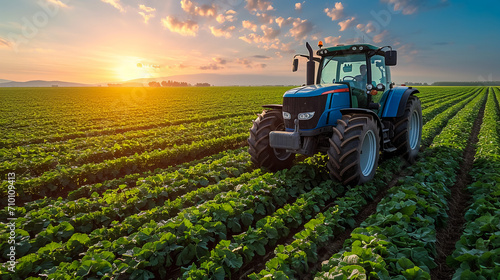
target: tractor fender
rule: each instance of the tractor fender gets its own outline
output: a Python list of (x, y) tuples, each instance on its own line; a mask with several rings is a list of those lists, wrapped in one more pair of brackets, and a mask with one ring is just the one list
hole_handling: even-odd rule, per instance
[(374, 111), (368, 109), (358, 108), (345, 108), (347, 109), (342, 109), (339, 111), (343, 114), (341, 115), (353, 113), (362, 114), (367, 114), (373, 116), (377, 123), (380, 128), (379, 133), (381, 146), (383, 143), (384, 138), (383, 135), (383, 131), (384, 127), (380, 118)]
[(383, 118), (392, 117), (401, 117), (404, 113), (409, 96), (420, 92), (417, 89), (409, 87), (395, 87), (387, 92), (386, 96), (382, 98), (384, 100), (381, 117)]
[(266, 105), (262, 105), (263, 108), (267, 109), (271, 109), (283, 111), (282, 110), (283, 105), (279, 104), (268, 104)]

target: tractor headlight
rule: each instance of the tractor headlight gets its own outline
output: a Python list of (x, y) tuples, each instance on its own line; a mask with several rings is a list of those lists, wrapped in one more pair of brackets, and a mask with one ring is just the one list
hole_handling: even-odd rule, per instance
[(284, 112), (282, 112), (283, 119), (284, 119), (288, 120), (291, 119), (291, 114), (287, 112), (282, 111)]
[(374, 86), (371, 84), (367, 84), (366, 86), (366, 90), (369, 91), (371, 91), (372, 90)]
[(305, 113), (299, 113), (298, 115), (298, 119), (301, 120), (308, 120), (312, 119), (315, 113), (316, 112), (307, 112)]

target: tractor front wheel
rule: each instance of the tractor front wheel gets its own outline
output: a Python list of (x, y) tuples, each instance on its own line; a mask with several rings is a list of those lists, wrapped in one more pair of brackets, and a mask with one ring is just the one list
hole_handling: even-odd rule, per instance
[(420, 147), (422, 132), (422, 127), (423, 123), (422, 118), (421, 103), (418, 97), (412, 95), (408, 99), (403, 116), (399, 118), (394, 118), (394, 136), (392, 142), (397, 149), (395, 153), (404, 157), (409, 163), (414, 163), (419, 151)]
[(371, 115), (355, 114), (347, 114), (337, 121), (337, 126), (333, 128), (333, 134), (330, 140), (330, 147), (328, 151), (329, 160), (327, 164), (331, 177), (346, 185), (354, 185), (361, 184), (370, 180), (373, 178), (378, 164), (380, 143), (379, 128), (375, 119)]
[(249, 146), (249, 154), (250, 152), (252, 162), (259, 167), (264, 167), (274, 172), (283, 169), (289, 168), (293, 165), (293, 161), (295, 157), (295, 153), (290, 153), (283, 149), (278, 149), (272, 148), (269, 144), (269, 133), (272, 131), (284, 131), (285, 129), (284, 121), (280, 110), (271, 110), (267, 111), (263, 111), (253, 123), (248, 140)]

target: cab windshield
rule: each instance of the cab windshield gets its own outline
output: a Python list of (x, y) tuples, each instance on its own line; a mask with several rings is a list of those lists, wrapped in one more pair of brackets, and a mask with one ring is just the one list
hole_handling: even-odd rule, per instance
[(352, 88), (357, 88), (363, 90), (366, 86), (367, 82), (367, 75), (366, 56), (363, 52), (362, 54), (350, 54), (324, 57), (323, 62), (321, 66), (322, 68), (320, 82), (322, 84), (328, 84), (342, 82), (348, 82)]

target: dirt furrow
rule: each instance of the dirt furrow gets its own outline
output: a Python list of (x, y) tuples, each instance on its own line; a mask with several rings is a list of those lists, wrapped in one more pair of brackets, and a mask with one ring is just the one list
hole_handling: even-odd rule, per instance
[[(436, 249), (437, 255), (435, 259), (437, 267), (431, 271), (431, 278), (443, 280), (448, 279), (452, 279), (455, 270), (449, 267), (446, 262), (446, 257), (452, 254), (455, 249), (455, 244), (460, 238), (464, 228), (465, 220), (464, 216), (466, 211), (470, 204), (470, 195), (465, 188), (472, 182), (469, 173), (473, 167), (474, 159), (476, 152), (476, 144), (478, 141), (478, 136), (482, 122), (486, 103), (486, 98), (473, 125), (463, 157), (463, 161), (460, 166), (457, 176), (457, 180), (454, 186), (450, 188), (451, 196), (448, 202), (449, 208), (447, 212), (449, 218), (447, 224), (444, 228), (438, 229), (436, 233)], [(487, 90), (487, 95), (490, 89)]]

